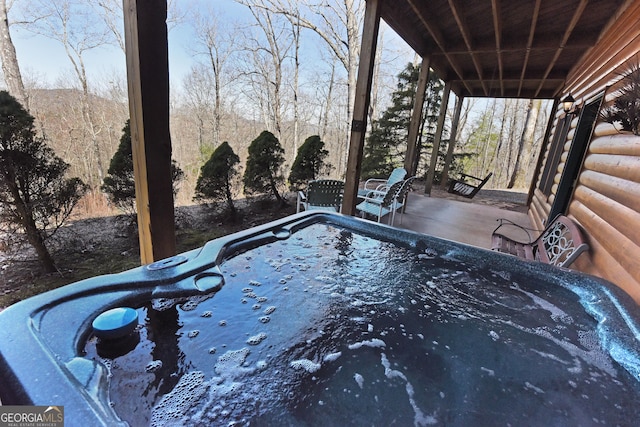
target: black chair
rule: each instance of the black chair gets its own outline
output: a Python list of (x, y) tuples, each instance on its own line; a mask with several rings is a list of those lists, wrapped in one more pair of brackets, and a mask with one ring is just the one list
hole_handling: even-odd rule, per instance
[(309, 182), (306, 192), (299, 191), (297, 202), (297, 212), (300, 212), (301, 208), (305, 210), (330, 210), (335, 212), (339, 212), (341, 208), (342, 198), (344, 187), (344, 181), (326, 179), (314, 180)]

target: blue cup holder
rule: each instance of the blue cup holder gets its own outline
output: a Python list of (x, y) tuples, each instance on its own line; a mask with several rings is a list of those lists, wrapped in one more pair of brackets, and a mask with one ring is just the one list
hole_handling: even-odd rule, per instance
[(100, 340), (112, 340), (125, 337), (133, 332), (136, 328), (138, 324), (138, 313), (135, 309), (127, 307), (119, 307), (105, 311), (95, 318), (92, 323), (94, 333)]

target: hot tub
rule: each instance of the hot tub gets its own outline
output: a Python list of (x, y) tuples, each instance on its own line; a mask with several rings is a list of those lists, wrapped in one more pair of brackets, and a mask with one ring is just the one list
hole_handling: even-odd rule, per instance
[[(586, 275), (337, 214), (304, 213), (207, 243), (203, 248), (123, 273), (93, 278), (28, 299), (0, 312), (0, 397), (4, 404), (64, 405), (67, 425), (346, 425), (632, 425), (640, 417), (640, 345), (636, 304), (615, 286)], [(134, 332), (119, 340), (98, 340), (91, 326), (98, 315), (117, 306), (136, 309), (140, 323)]]

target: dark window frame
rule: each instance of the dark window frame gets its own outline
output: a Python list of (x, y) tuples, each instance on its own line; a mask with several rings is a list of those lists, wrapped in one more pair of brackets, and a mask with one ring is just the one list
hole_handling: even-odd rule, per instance
[(573, 114), (565, 114), (563, 117), (559, 118), (556, 127), (556, 131), (554, 134), (553, 139), (541, 178), (539, 188), (546, 197), (550, 196), (559, 163), (567, 140), (567, 136), (570, 129), (573, 118)]
[(549, 220), (559, 214), (565, 214), (573, 197), (575, 189), (593, 133), (605, 95), (606, 89), (585, 102), (581, 109), (577, 126), (576, 128), (561, 177), (548, 218)]

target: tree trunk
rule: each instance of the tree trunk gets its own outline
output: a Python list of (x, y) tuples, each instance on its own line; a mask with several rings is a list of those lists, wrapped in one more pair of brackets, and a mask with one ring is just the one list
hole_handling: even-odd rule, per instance
[(373, 74), (372, 81), (372, 85), (371, 96), (368, 115), (369, 117), (369, 124), (372, 124), (375, 119), (376, 121), (378, 114), (378, 91), (380, 75), (381, 59), (383, 48), (383, 31), (381, 28), (380, 32), (379, 41), (377, 47), (376, 57)]
[(215, 85), (214, 89), (215, 93), (214, 116), (214, 122), (213, 139), (214, 147), (218, 147), (220, 144), (220, 132), (222, 111), (221, 100), (221, 90), (220, 71), (221, 65), (218, 57), (214, 63), (212, 58), (212, 64), (218, 65), (214, 69), (214, 77)]
[(493, 130), (494, 120), (494, 115), (495, 115), (497, 99), (495, 97), (492, 102), (491, 107), (488, 107), (489, 104), (486, 106), (491, 109), (488, 127), (487, 136), (485, 139), (482, 149), (482, 157), (480, 161), (480, 165), (476, 164), (476, 169), (474, 173), (477, 176), (483, 175), (487, 169), (486, 167), (488, 152), (491, 140), (491, 135)]
[(226, 183), (225, 194), (226, 192), (227, 207), (231, 215), (235, 217), (237, 213), (236, 209), (233, 202), (233, 196), (229, 182), (230, 182), (230, 178), (228, 174), (227, 173)]
[(15, 207), (18, 212), (21, 224), (27, 237), (28, 242), (34, 249), (44, 269), (48, 273), (55, 272), (56, 268), (53, 260), (45, 244), (42, 236), (38, 229), (32, 212), (24, 201), (17, 186), (9, 184), (9, 189), (15, 202)]
[(538, 115), (541, 102), (530, 100), (527, 112), (527, 116), (525, 126), (521, 137), (519, 141), (517, 154), (516, 155), (516, 160), (513, 172), (506, 188), (512, 189), (515, 185), (517, 176), (520, 171), (520, 167), (523, 149), (525, 144), (526, 143), (531, 145), (533, 138)]
[(360, 41), (359, 30), (360, 32), (359, 18), (354, 0), (344, 0), (346, 12), (346, 27), (347, 35), (348, 57), (347, 73), (348, 97), (347, 119), (348, 125), (343, 149), (344, 154), (339, 171), (341, 175), (346, 173), (348, 155), (349, 151), (347, 146), (351, 133), (351, 129), (350, 122), (353, 116), (353, 112), (355, 100), (357, 79), (357, 74), (360, 51)]
[(332, 64), (330, 81), (329, 84), (323, 120), (322, 127), (320, 134), (321, 138), (325, 139), (329, 123), (329, 112), (331, 108), (332, 104), (332, 94), (334, 85), (335, 77), (335, 64), (336, 63)]
[[(509, 118), (509, 130), (507, 140), (507, 154), (503, 169), (505, 172), (505, 179), (507, 182), (507, 186), (511, 175), (510, 171), (515, 170), (514, 159), (514, 146), (516, 146), (516, 153), (517, 149), (516, 140), (519, 144), (519, 139), (517, 135), (517, 130), (519, 123), (519, 113), (518, 102), (514, 100), (508, 100), (505, 104), (505, 122), (507, 117)], [(514, 169), (510, 169), (513, 165)]]
[(28, 241), (35, 250), (39, 260), (46, 272), (49, 273), (55, 272), (56, 268), (53, 260), (43, 240), (41, 235), (37, 229), (33, 220), (32, 220), (25, 224), (25, 229)]
[(503, 139), (504, 132), (504, 128), (506, 121), (506, 105), (503, 111), (503, 119), (501, 123), (499, 134), (498, 143), (496, 150), (495, 150), (490, 163), (493, 167), (494, 177), (494, 183), (500, 183), (501, 178), (503, 170), (501, 159), (501, 154), (503, 150), (503, 145), (504, 137)]
[(21, 75), (14, 45), (11, 38), (7, 13), (6, 0), (0, 0), (0, 59), (2, 63), (2, 68), (5, 80), (9, 93), (18, 100), (25, 110), (29, 111), (29, 106), (28, 97), (26, 93)]
[(299, 11), (296, 11), (296, 22), (291, 24), (295, 26), (293, 30), (294, 35), (295, 49), (294, 63), (295, 67), (294, 72), (293, 98), (294, 118), (293, 141), (294, 149), (292, 155), (291, 162), (292, 166), (296, 158), (299, 145), (299, 107), (298, 103), (299, 79), (300, 59), (299, 57), (301, 29)]
[(85, 71), (84, 65), (82, 62), (82, 74), (81, 81), (83, 89), (83, 115), (86, 121), (85, 128), (89, 132), (93, 149), (93, 153), (95, 157), (96, 164), (95, 168), (97, 172), (97, 182), (93, 180), (93, 172), (90, 176), (91, 180), (90, 185), (92, 189), (98, 189), (102, 183), (104, 178), (104, 169), (102, 160), (100, 142), (98, 138), (98, 134), (100, 131), (96, 129), (94, 114), (90, 101), (90, 95), (88, 87), (88, 83)]
[(283, 197), (279, 194), (275, 180), (273, 179), (274, 178), (270, 179), (270, 184), (271, 190), (274, 195), (278, 201), (281, 207), (286, 206), (287, 204)]

